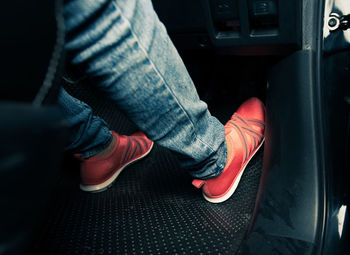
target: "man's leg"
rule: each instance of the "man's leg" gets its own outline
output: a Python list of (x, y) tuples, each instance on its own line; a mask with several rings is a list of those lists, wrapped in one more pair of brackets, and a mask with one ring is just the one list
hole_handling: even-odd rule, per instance
[(66, 119), (70, 128), (70, 138), (66, 150), (79, 155), (78, 157), (81, 161), (80, 171), (81, 179), (81, 183), (80, 188), (85, 191), (94, 192), (102, 191), (109, 187), (118, 176), (124, 168), (134, 162), (143, 158), (151, 151), (153, 144), (143, 133), (139, 132), (129, 136), (120, 135), (110, 130), (106, 122), (100, 118), (93, 115), (92, 110), (87, 104), (71, 96), (61, 87), (58, 98), (58, 104)]
[(65, 149), (70, 152), (75, 153), (79, 153), (84, 158), (88, 158), (97, 154), (107, 147), (111, 142), (113, 136), (106, 122), (102, 119), (93, 115), (91, 107), (70, 95), (62, 88), (59, 90), (58, 104), (68, 123), (70, 131), (69, 140)]
[(78, 66), (95, 80), (96, 86), (103, 90), (150, 139), (178, 153), (181, 157), (180, 164), (199, 180), (194, 180), (193, 184), (203, 190), (204, 197), (211, 202), (223, 202), (233, 194), (247, 164), (263, 142), (264, 126), (264, 107), (260, 100), (254, 98), (243, 104), (224, 127), (215, 117), (211, 116), (205, 103), (201, 101), (183, 63), (154, 11), (150, 0), (71, 0), (64, 7), (67, 32), (67, 43), (66, 48), (71, 57), (72, 63)]
[(155, 13), (150, 0), (118, 0), (114, 1), (78, 0), (73, 0), (66, 3), (64, 13), (66, 21), (67, 37), (66, 49), (72, 58), (72, 63), (77, 65), (96, 80), (96, 85), (102, 90), (106, 92), (126, 115), (144, 131), (150, 139), (180, 154), (182, 158), (180, 162), (194, 177), (205, 179), (216, 176), (223, 170), (226, 162), (226, 150), (224, 126), (214, 117), (209, 112), (205, 103), (201, 101), (182, 61)]

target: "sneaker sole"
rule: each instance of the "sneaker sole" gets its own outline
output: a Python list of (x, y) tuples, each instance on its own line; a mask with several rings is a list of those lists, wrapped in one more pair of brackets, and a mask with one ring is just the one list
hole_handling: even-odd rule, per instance
[(80, 189), (83, 191), (92, 193), (96, 193), (104, 191), (111, 187), (113, 183), (122, 171), (127, 167), (141, 159), (145, 157), (149, 154), (153, 147), (154, 144), (153, 141), (149, 149), (146, 153), (135, 159), (131, 161), (115, 171), (115, 172), (109, 179), (104, 182), (100, 184), (94, 185), (86, 185), (80, 184)]
[(204, 198), (208, 201), (212, 203), (220, 203), (225, 201), (231, 197), (237, 188), (239, 184), (241, 178), (243, 174), (246, 167), (250, 161), (261, 147), (263, 144), (265, 140), (265, 138), (264, 138), (260, 145), (257, 147), (255, 151), (243, 166), (241, 171), (233, 182), (233, 185), (232, 185), (227, 193), (221, 197), (216, 198), (212, 198), (205, 195), (205, 193), (202, 193)]

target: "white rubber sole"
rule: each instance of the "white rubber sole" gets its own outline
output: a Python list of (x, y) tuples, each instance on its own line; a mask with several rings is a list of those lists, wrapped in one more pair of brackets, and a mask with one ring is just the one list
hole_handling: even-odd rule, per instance
[(104, 191), (110, 187), (111, 187), (113, 183), (122, 171), (127, 167), (134, 163), (143, 158), (149, 154), (153, 147), (154, 144), (153, 141), (148, 151), (144, 154), (138, 158), (134, 159), (135, 160), (131, 161), (116, 171), (109, 179), (102, 183), (97, 185), (86, 185), (80, 184), (80, 189), (83, 191), (87, 192), (96, 193)]
[(204, 198), (209, 202), (214, 203), (220, 203), (225, 201), (231, 197), (237, 188), (239, 184), (241, 178), (243, 174), (246, 167), (250, 161), (261, 147), (263, 144), (265, 139), (265, 137), (259, 146), (252, 155), (247, 161), (243, 167), (243, 168), (239, 174), (238, 175), (232, 186), (229, 190), (224, 196), (217, 198), (211, 198), (202, 193)]

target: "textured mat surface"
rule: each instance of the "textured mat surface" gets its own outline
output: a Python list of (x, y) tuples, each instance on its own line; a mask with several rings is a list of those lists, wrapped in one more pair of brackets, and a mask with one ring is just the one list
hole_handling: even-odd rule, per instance
[[(222, 204), (210, 204), (203, 199), (200, 191), (194, 188), (191, 184), (192, 179), (187, 173), (179, 168), (177, 161), (172, 153), (156, 145), (149, 156), (141, 161), (131, 166), (122, 173), (112, 187), (103, 193), (91, 194), (84, 193), (78, 189), (79, 182), (76, 165), (69, 164), (65, 165), (64, 177), (53, 194), (49, 215), (36, 248), (36, 254), (184, 254), (234, 254), (238, 248), (249, 226), (255, 202), (262, 164), (262, 149), (249, 164), (235, 193), (228, 201)], [(84, 89), (74, 86), (69, 86), (68, 91), (75, 96), (84, 100), (94, 108), (96, 113), (104, 118), (113, 128), (121, 133), (128, 134), (136, 130), (135, 126), (118, 113), (108, 101), (103, 100), (88, 85)]]

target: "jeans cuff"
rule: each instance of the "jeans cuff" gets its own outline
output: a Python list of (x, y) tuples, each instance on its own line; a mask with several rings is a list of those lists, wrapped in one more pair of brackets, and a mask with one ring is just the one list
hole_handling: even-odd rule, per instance
[(107, 137), (104, 142), (93, 148), (87, 151), (82, 153), (82, 157), (85, 159), (93, 156), (100, 152), (108, 146), (112, 140), (113, 136), (112, 132), (110, 130), (106, 135)]
[(190, 175), (195, 178), (198, 179), (202, 179), (204, 180), (216, 177), (217, 176), (224, 170), (226, 164), (227, 156), (227, 149), (226, 140), (224, 140), (224, 141), (218, 149), (215, 154), (210, 157), (210, 158), (206, 159), (207, 164), (206, 162), (204, 165), (200, 170), (196, 171), (189, 171)]

